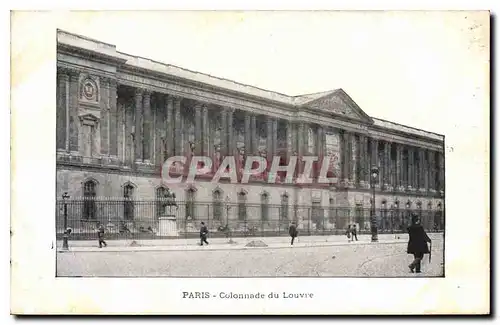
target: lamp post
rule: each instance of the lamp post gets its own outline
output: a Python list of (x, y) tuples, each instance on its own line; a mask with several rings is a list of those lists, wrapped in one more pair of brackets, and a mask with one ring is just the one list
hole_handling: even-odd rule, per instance
[(69, 233), (67, 223), (67, 201), (70, 197), (67, 192), (64, 192), (62, 196), (63, 202), (64, 223), (63, 243), (63, 247), (62, 248), (63, 250), (67, 250), (69, 249), (68, 242)]
[(410, 211), (409, 211), (411, 204), (409, 200), (406, 204), (406, 222), (405, 227), (408, 227), (409, 223), (410, 219), (411, 221), (410, 215)]
[(372, 202), (371, 221), (370, 219), (371, 227), (371, 242), (378, 242), (378, 236), (377, 223), (375, 205), (375, 185), (378, 179), (379, 171), (378, 167), (374, 166), (371, 169), (371, 178), (372, 198)]
[(229, 207), (230, 199), (228, 195), (227, 195), (225, 199), (226, 205), (226, 227), (227, 237), (229, 237), (229, 243), (232, 243), (231, 232), (229, 228), (229, 213), (230, 205)]

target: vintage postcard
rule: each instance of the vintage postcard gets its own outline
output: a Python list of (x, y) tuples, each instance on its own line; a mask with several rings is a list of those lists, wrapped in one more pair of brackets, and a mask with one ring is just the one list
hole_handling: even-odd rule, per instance
[(89, 314), (489, 314), (489, 79), (489, 11), (394, 12), (272, 11), (91, 11), (87, 12), (12, 12), (12, 93), (13, 207), (11, 220), (12, 240), (12, 313)]

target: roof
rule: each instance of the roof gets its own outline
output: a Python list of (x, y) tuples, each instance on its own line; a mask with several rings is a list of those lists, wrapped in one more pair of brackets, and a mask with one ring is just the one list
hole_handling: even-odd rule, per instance
[[(160, 62), (149, 59), (120, 52), (116, 50), (116, 46), (83, 36), (60, 30), (58, 30), (57, 37), (58, 43), (68, 45), (74, 47), (83, 49), (125, 61), (125, 65), (160, 72), (169, 75), (210, 85), (224, 89), (242, 93), (288, 105), (297, 106), (301, 106), (321, 98), (332, 95), (342, 90), (340, 88), (314, 93), (295, 96), (291, 96), (276, 92), (267, 90), (226, 79)], [(392, 130), (400, 131), (439, 140), (443, 140), (443, 136), (437, 134), (387, 121), (380, 119), (373, 118), (374, 124), (377, 126)]]

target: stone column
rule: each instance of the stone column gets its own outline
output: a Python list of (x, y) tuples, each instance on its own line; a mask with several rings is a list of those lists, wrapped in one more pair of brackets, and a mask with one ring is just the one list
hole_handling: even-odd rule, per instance
[(267, 154), (268, 168), (272, 161), (273, 153), (273, 121), (271, 117), (267, 117), (266, 124), (267, 122), (267, 132), (266, 136), (267, 150)]
[(109, 139), (109, 154), (112, 162), (117, 162), (118, 158), (118, 146), (119, 142), (118, 139), (119, 127), (122, 125), (118, 123), (117, 100), (118, 100), (117, 91), (117, 83), (115, 79), (110, 79), (109, 84), (110, 110)]
[(228, 131), (227, 114), (227, 110), (226, 108), (222, 108), (220, 112), (221, 120), (221, 148), (220, 152), (221, 154), (221, 158), (227, 155), (228, 149), (229, 148), (228, 143)]
[(78, 95), (79, 71), (70, 70), (68, 71), (69, 77), (69, 140), (69, 150), (71, 153), (79, 155), (79, 138), (80, 124), (78, 114)]
[(424, 176), (425, 178), (424, 183), (425, 187), (424, 185), (426, 191), (430, 191), (430, 152), (429, 150), (425, 150), (424, 153), (425, 160), (424, 169)]
[(175, 133), (174, 137), (175, 145), (175, 154), (176, 156), (180, 156), (184, 154), (183, 152), (182, 143), (182, 133), (183, 129), (181, 113), (181, 103), (182, 99), (179, 97), (174, 97), (174, 111), (175, 109), (174, 117), (175, 121), (174, 123)]
[(235, 149), (236, 151), (235, 144), (233, 123), (234, 109), (228, 109), (227, 113), (227, 117), (228, 127), (227, 126), (228, 134), (228, 150), (227, 155), (235, 155)]
[(109, 85), (109, 78), (105, 77), (100, 77), (101, 85), (100, 107), (101, 113), (99, 124), (100, 144), (100, 154), (105, 157), (109, 156), (109, 130), (110, 114)]
[(173, 118), (174, 114), (173, 109), (174, 111), (174, 97), (170, 95), (169, 94), (167, 98), (166, 115), (166, 119), (165, 126), (167, 138), (166, 139), (166, 147), (167, 157), (174, 156), (175, 152), (174, 140), (175, 134), (174, 136), (175, 122)]
[(257, 128), (256, 115), (251, 113), (250, 120), (251, 141), (251, 151), (248, 151), (256, 155), (258, 154), (258, 145)]
[(407, 148), (408, 152), (408, 188), (410, 189), (414, 189), (415, 187), (415, 182), (414, 169), (414, 151), (412, 147), (409, 147)]
[(149, 90), (145, 90), (143, 94), (143, 110), (144, 114), (143, 123), (143, 161), (149, 164), (151, 163), (151, 159), (152, 155), (151, 156), (153, 140), (152, 127), (151, 128), (152, 123), (151, 102), (151, 93)]
[(435, 183), (436, 176), (435, 169), (436, 162), (435, 161), (435, 152), (431, 150), (428, 151), (429, 157), (429, 190), (433, 192), (434, 192), (436, 188)]
[(57, 92), (57, 106), (56, 135), (57, 149), (64, 151), (69, 151), (69, 108), (68, 97), (69, 89), (68, 85), (69, 81), (69, 77), (65, 69), (58, 69), (57, 74), (58, 85)]
[(194, 155), (200, 156), (202, 153), (202, 107), (201, 103), (196, 103), (194, 107), (195, 115), (194, 127), (195, 129), (195, 146)]
[(289, 120), (288, 120), (286, 125), (287, 129), (286, 128), (287, 146), (287, 163), (289, 163), (289, 161), (290, 157), (294, 155), (293, 140), (292, 132), (293, 130), (293, 125), (291, 121)]
[(325, 141), (324, 142), (325, 133), (324, 129), (322, 126), (318, 126), (317, 129), (317, 137), (316, 144), (317, 150), (316, 148), (317, 155), (319, 158), (319, 159), (320, 164), (325, 153), (324, 151), (324, 147)]
[(303, 122), (300, 122), (298, 125), (296, 136), (298, 149), (297, 147), (298, 158), (298, 162), (297, 163), (298, 167), (297, 170), (300, 175), (303, 171), (304, 163), (302, 162), (302, 158), (304, 155), (304, 134), (305, 126)]
[(344, 158), (343, 159), (344, 167), (343, 165), (344, 175), (343, 174), (344, 179), (344, 183), (346, 186), (349, 185), (351, 177), (350, 172), (352, 154), (350, 146), (351, 140), (351, 135), (348, 131), (344, 131), (344, 135), (343, 140), (344, 146), (342, 152)]
[(444, 153), (442, 152), (438, 152), (438, 163), (439, 167), (438, 172), (438, 177), (439, 183), (437, 187), (437, 190), (444, 192), (445, 186), (445, 168)]
[(245, 150), (245, 154), (246, 156), (251, 155), (252, 151), (252, 140), (253, 142), (251, 127), (251, 115), (247, 112), (245, 112), (244, 119), (244, 130)]
[(403, 145), (399, 144), (396, 144), (396, 151), (397, 149), (396, 158), (396, 184), (395, 186), (399, 189), (400, 189), (404, 186), (403, 181), (403, 163), (402, 159), (403, 155)]
[[(273, 118), (272, 121), (272, 157), (273, 157), (277, 154), (278, 150), (278, 142), (277, 138), (278, 132), (278, 120), (277, 118)], [(269, 162), (272, 163), (272, 160)]]
[(359, 141), (358, 157), (359, 161), (358, 167), (359, 183), (360, 187), (364, 187), (365, 185), (365, 137), (362, 133), (358, 135)]
[(383, 180), (385, 190), (386, 189), (390, 189), (390, 183), (391, 185), (390, 178), (391, 167), (390, 162), (390, 144), (388, 141), (384, 141), (384, 163), (383, 167), (384, 175)]
[(419, 190), (422, 192), (426, 191), (427, 185), (426, 187), (425, 166), (425, 149), (421, 148), (418, 149), (419, 157)]
[(208, 108), (205, 104), (202, 109), (202, 155), (210, 157), (212, 153), (212, 150), (210, 150), (210, 137), (211, 139), (210, 130), (210, 126), (209, 119)]
[(415, 146), (413, 149), (413, 158), (414, 156), (413, 163), (413, 172), (414, 182), (413, 180), (414, 185), (414, 189), (417, 190), (419, 189), (419, 167), (417, 164), (418, 154), (418, 150)]
[(351, 158), (352, 156), (351, 165), (351, 176), (350, 178), (354, 186), (359, 184), (359, 177), (358, 173), (359, 169), (359, 139), (357, 135), (352, 133), (351, 138)]
[(137, 88), (135, 94), (135, 121), (134, 144), (135, 162), (143, 162), (143, 149), (142, 145), (143, 141), (143, 125), (142, 121), (143, 117), (142, 116), (143, 110), (142, 106), (143, 102), (143, 89)]

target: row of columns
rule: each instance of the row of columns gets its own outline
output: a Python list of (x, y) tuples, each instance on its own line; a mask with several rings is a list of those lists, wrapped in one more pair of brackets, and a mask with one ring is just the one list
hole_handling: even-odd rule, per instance
[[(375, 165), (380, 167), (379, 178), (376, 186), (388, 189), (443, 190), (444, 184), (444, 162), (443, 153), (370, 138), (364, 134), (358, 134), (339, 129), (340, 165), (340, 181), (347, 186), (370, 186), (370, 168)], [(78, 153), (78, 134), (79, 130), (78, 111), (78, 91), (79, 73), (72, 70), (58, 69), (58, 102), (57, 119), (58, 125), (66, 125), (66, 128), (57, 127), (57, 148), (69, 152)], [(136, 163), (154, 163), (153, 158), (154, 149), (153, 140), (155, 127), (152, 123), (151, 90), (135, 88), (134, 97), (133, 146), (133, 156)], [(118, 144), (117, 93), (117, 82), (109, 78), (102, 78), (101, 113), (101, 143), (100, 154), (116, 157)], [(287, 158), (291, 155), (305, 156), (311, 154), (321, 157), (325, 154), (325, 129), (321, 126), (315, 126), (314, 152), (308, 152), (309, 124), (301, 122), (284, 121)], [(182, 134), (184, 133), (181, 105), (182, 98), (166, 94), (165, 146), (167, 156), (185, 154)], [(210, 129), (209, 118), (212, 114), (208, 106), (202, 103), (195, 103), (194, 108), (195, 155), (210, 155), (215, 154), (210, 147)], [(218, 111), (221, 121), (221, 135), (220, 152), (221, 156), (237, 154), (236, 137), (233, 124), (235, 109), (224, 107)], [(258, 155), (259, 139), (257, 133), (257, 115), (244, 111), (244, 138), (245, 154)], [(278, 129), (280, 122), (277, 118), (267, 117), (265, 126), (267, 135), (266, 142), (267, 159), (270, 163), (278, 150)], [(395, 151), (395, 157), (391, 154)]]
[(444, 191), (444, 157), (441, 152), (408, 146), (403, 144), (390, 142), (368, 137), (362, 134), (356, 134), (346, 131), (341, 131), (340, 137), (341, 159), (341, 178), (345, 187), (371, 186), (371, 166), (379, 166), (379, 177), (374, 183), (374, 187), (390, 190), (401, 190), (405, 189), (423, 191)]

